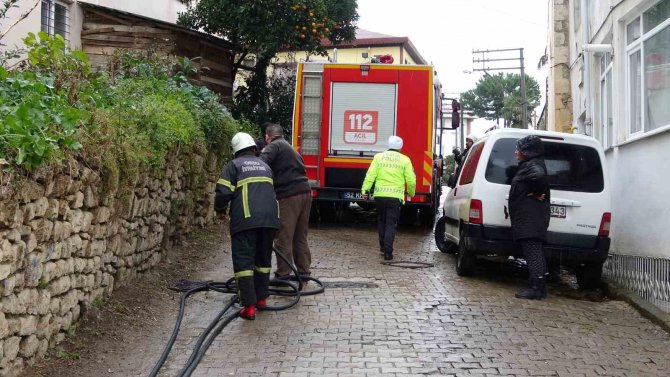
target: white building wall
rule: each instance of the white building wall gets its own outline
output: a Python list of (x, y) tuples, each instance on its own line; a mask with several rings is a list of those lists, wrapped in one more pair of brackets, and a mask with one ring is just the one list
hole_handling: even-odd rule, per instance
[[(612, 225), (611, 230), (612, 244), (610, 252), (614, 256), (606, 270), (608, 274), (665, 310), (670, 312), (670, 271), (666, 271), (670, 257), (670, 202), (667, 198), (670, 191), (670, 176), (667, 172), (670, 159), (670, 124), (643, 135), (630, 136), (628, 129), (629, 106), (627, 92), (628, 55), (626, 51), (626, 25), (642, 11), (659, 2), (659, 0), (589, 0), (590, 42), (596, 44), (611, 43), (613, 47), (612, 82), (613, 134), (612, 146), (605, 151), (610, 177), (612, 200)], [(573, 114), (575, 121), (583, 120), (585, 101), (583, 94), (581, 49), (583, 25), (575, 29), (573, 22), (579, 15), (574, 13), (575, 5), (581, 0), (570, 0), (571, 14), (571, 40), (570, 53), (573, 102)], [(601, 71), (600, 62), (601, 54), (591, 54), (591, 103), (593, 126), (587, 133), (602, 140), (600, 105), (603, 98), (600, 86)]]

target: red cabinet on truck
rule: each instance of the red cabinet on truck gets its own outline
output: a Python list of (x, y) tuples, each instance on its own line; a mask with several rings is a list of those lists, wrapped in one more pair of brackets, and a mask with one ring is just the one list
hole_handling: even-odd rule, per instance
[(360, 190), (367, 170), (375, 154), (386, 150), (388, 137), (392, 135), (400, 136), (405, 141), (401, 152), (411, 159), (417, 178), (416, 195), (407, 201), (403, 211), (404, 218), (411, 221), (418, 211), (423, 224), (432, 224), (440, 201), (442, 166), (441, 160), (437, 155), (436, 137), (441, 125), (441, 98), (440, 85), (431, 66), (410, 65), (315, 63), (299, 63), (297, 70), (297, 79), (293, 121), (293, 145), (303, 157), (312, 189), (313, 201), (322, 210), (336, 210), (353, 201), (365, 206)]

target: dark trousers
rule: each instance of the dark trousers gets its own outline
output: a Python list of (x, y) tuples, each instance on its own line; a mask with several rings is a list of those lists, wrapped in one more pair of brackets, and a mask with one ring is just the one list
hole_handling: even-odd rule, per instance
[(547, 271), (547, 266), (544, 254), (542, 241), (535, 239), (521, 239), (520, 241), (525, 260), (529, 271), (529, 278), (533, 279), (544, 278)]
[(396, 233), (397, 224), (399, 220), (402, 203), (399, 199), (393, 198), (375, 197), (374, 200), (376, 205), (377, 217), (377, 222), (379, 239), (380, 251), (386, 254), (393, 254), (393, 245)]
[[(286, 198), (278, 199), (280, 214), (280, 228), (277, 233), (277, 237), (275, 245), (279, 252), (291, 262), (295, 264), (300, 275), (310, 275), (311, 255), (307, 239), (309, 224), (309, 217), (312, 199), (310, 191), (309, 193), (301, 194)], [(292, 273), (290, 267), (281, 259), (277, 257), (277, 276), (286, 276)]]
[(233, 265), (240, 303), (242, 305), (246, 305), (255, 304), (258, 299), (266, 298), (268, 295), (268, 290), (271, 268), (271, 257), (273, 241), (277, 229), (269, 228), (257, 228), (236, 233), (231, 236), (232, 255)]

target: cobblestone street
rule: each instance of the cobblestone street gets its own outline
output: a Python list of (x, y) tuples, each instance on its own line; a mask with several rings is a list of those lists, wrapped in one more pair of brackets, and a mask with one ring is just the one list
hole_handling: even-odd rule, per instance
[[(554, 288), (546, 301), (523, 301), (514, 298), (514, 292), (523, 281), (517, 277), (494, 278), (495, 269), (474, 278), (460, 278), (455, 273), (455, 257), (438, 252), (429, 231), (421, 229), (403, 229), (396, 240), (396, 260), (410, 260), (436, 263), (434, 268), (408, 269), (382, 265), (377, 251), (375, 230), (370, 224), (313, 228), (310, 237), (313, 254), (313, 274), (326, 282), (357, 282), (370, 283), (367, 288), (328, 288), (324, 294), (302, 298), (298, 306), (285, 312), (260, 312), (255, 322), (236, 320), (228, 326), (213, 344), (194, 375), (201, 376), (255, 375), (272, 376), (456, 375), (481, 376), (517, 375), (602, 376), (666, 376), (670, 374), (669, 335), (641, 316), (625, 303), (616, 301), (592, 302), (557, 296)], [(188, 357), (194, 340), (223, 304), (224, 296), (210, 295), (189, 305), (182, 333), (161, 375), (175, 376)], [(202, 279), (223, 279), (217, 271), (224, 271), (223, 276), (232, 275), (229, 254), (222, 258), (226, 266), (215, 266)]]
[[(517, 267), (489, 262), (472, 278), (459, 278), (455, 272), (455, 256), (440, 253), (434, 244), (432, 232), (419, 227), (401, 228), (396, 241), (395, 259), (435, 263), (432, 268), (412, 269), (382, 265), (377, 249), (376, 229), (370, 213), (344, 219), (343, 224), (327, 224), (310, 228), (310, 243), (313, 254), (313, 274), (327, 284), (324, 294), (303, 297), (295, 308), (278, 312), (259, 312), (255, 321), (235, 320), (217, 337), (193, 375), (201, 377), (224, 376), (406, 376), (433, 375), (466, 376), (670, 376), (670, 338), (666, 332), (643, 317), (626, 303), (619, 301), (592, 302), (579, 299), (581, 295), (564, 283), (551, 285), (548, 299), (543, 301), (515, 300), (514, 293), (524, 282), (523, 272)], [(129, 306), (123, 289), (108, 303), (109, 309), (134, 314), (105, 319), (112, 342), (96, 335), (92, 344), (76, 346), (75, 350), (91, 349), (75, 362), (67, 362), (58, 356), (22, 376), (146, 376), (158, 358), (171, 333), (178, 306), (178, 295), (164, 289), (149, 286), (144, 297), (136, 297), (139, 307)], [(165, 377), (178, 375), (189, 356), (198, 336), (222, 308), (229, 295), (209, 292), (189, 298), (181, 331), (170, 357), (159, 375)], [(176, 252), (207, 256), (200, 272), (190, 273), (196, 265), (185, 264), (182, 276), (198, 280), (226, 280), (232, 275), (229, 236), (220, 231), (226, 226), (208, 228), (209, 234), (197, 234)], [(81, 333), (100, 333), (90, 325), (81, 329)], [(164, 275), (159, 267), (153, 275)]]

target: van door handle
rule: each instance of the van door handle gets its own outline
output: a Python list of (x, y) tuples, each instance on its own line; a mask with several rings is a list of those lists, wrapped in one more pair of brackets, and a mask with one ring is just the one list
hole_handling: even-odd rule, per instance
[(582, 206), (581, 202), (574, 200), (558, 198), (551, 198), (551, 204), (558, 205), (560, 205), (570, 207), (580, 207)]

